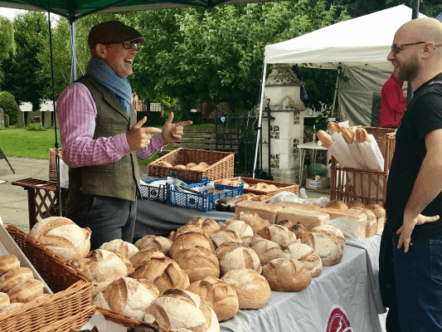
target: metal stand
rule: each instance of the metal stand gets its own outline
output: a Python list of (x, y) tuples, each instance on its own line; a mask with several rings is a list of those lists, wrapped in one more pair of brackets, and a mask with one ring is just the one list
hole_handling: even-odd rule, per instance
[(15, 172), (13, 168), (9, 162), (6, 156), (1, 149), (0, 147), (0, 159), (5, 159), (11, 169), (14, 174), (15, 174)]

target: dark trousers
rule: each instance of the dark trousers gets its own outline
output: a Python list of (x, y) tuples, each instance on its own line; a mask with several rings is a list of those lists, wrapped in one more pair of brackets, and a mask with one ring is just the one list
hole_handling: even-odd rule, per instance
[(132, 243), (136, 219), (137, 201), (130, 201), (111, 197), (101, 196), (96, 196), (82, 193), (78, 191), (76, 192), (70, 192), (68, 201), (66, 217), (70, 219), (83, 228), (88, 227), (92, 230), (91, 241), (91, 250), (97, 249), (104, 243), (116, 239), (120, 239)]

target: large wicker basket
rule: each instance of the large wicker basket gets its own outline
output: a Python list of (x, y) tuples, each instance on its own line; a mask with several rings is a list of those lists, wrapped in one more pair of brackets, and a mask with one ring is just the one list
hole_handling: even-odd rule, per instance
[(49, 151), (49, 180), (52, 181), (58, 181), (57, 175), (56, 162), (56, 150), (59, 157), (62, 158), (62, 148), (57, 148), (59, 149), (54, 148), (50, 148)]
[(39, 332), (62, 319), (76, 315), (84, 311), (92, 305), (92, 284), (89, 278), (85, 276), (70, 265), (38, 243), (17, 228), (11, 225), (5, 225), (5, 228), (38, 272), (54, 293), (54, 295), (47, 296), (37, 301), (32, 301), (17, 308), (4, 312), (0, 313), (0, 331), (7, 332)]
[[(234, 173), (234, 153), (191, 149), (183, 148), (178, 148), (149, 164), (148, 169), (148, 175), (161, 178), (165, 177), (172, 172), (185, 179), (198, 180), (206, 177), (211, 180), (215, 180), (233, 177)], [(192, 162), (198, 164), (201, 162), (205, 162), (210, 165), (206, 170), (199, 170), (175, 169), (174, 166), (181, 165), (185, 165)], [(162, 161), (165, 161), (172, 165), (172, 167), (164, 167), (157, 164)]]
[[(241, 179), (245, 183), (250, 184), (248, 185), (253, 186), (259, 183), (263, 183), (280, 187), (279, 189), (272, 191), (266, 191), (249, 188), (244, 188), (244, 193), (252, 193), (258, 195), (273, 195), (277, 193), (286, 191), (291, 192), (297, 195), (299, 194), (299, 185), (297, 184), (280, 182), (267, 180), (257, 179), (245, 177), (236, 177), (227, 180), (235, 181)], [(218, 183), (220, 181), (214, 181)]]

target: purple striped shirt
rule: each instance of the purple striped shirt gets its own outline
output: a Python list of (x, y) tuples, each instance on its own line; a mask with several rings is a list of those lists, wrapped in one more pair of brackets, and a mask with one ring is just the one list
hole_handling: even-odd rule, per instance
[[(94, 140), (93, 138), (96, 124), (97, 111), (95, 103), (89, 90), (83, 84), (75, 83), (67, 87), (60, 96), (57, 101), (56, 109), (59, 122), (61, 142), (63, 150), (63, 160), (69, 167), (78, 167), (92, 165), (98, 165), (115, 162), (131, 152), (126, 137), (126, 133), (121, 134), (109, 137), (100, 137)], [(146, 149), (136, 151), (138, 159), (149, 159), (156, 153), (162, 151), (162, 148), (168, 144), (163, 141), (161, 134), (157, 134), (151, 137), (150, 143)]]

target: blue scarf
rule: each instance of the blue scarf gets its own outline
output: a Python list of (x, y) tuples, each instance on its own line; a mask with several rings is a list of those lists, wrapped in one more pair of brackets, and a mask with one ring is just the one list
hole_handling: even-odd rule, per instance
[(91, 58), (87, 64), (86, 69), (86, 73), (105, 87), (113, 94), (116, 99), (126, 111), (128, 117), (130, 120), (130, 106), (131, 102), (132, 92), (131, 86), (127, 78), (121, 78), (116, 75), (113, 71), (106, 63), (101, 60), (95, 58)]

